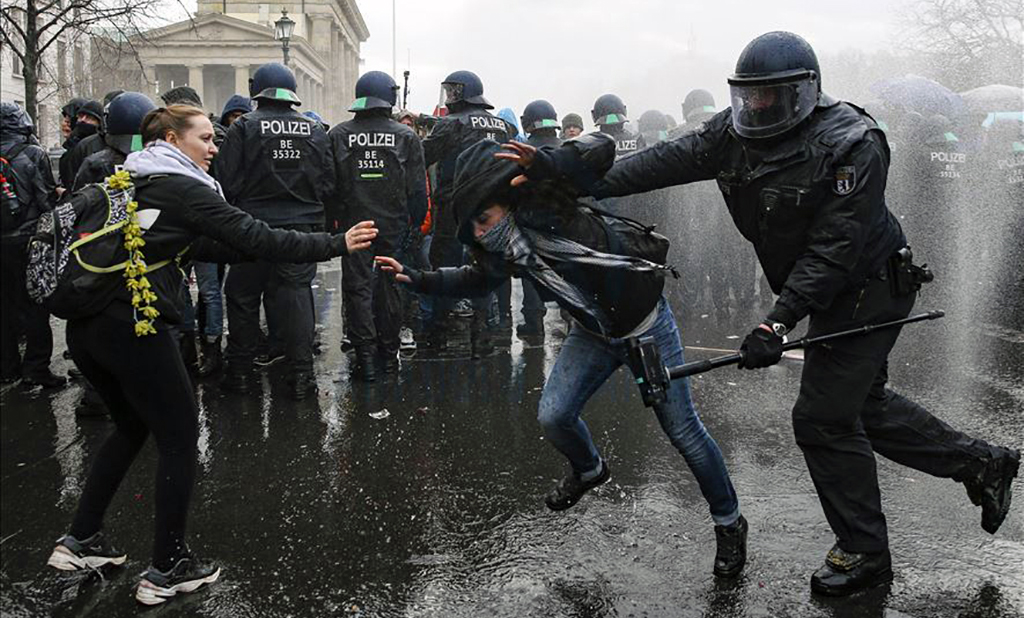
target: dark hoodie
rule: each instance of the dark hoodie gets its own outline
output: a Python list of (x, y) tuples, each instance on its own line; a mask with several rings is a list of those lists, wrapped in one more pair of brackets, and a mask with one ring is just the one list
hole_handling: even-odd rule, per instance
[[(522, 188), (511, 189), (508, 182), (523, 170), (512, 162), (493, 158), (501, 146), (493, 140), (484, 140), (470, 147), (460, 155), (456, 164), (454, 202), (459, 238), (466, 245), (477, 248), (475, 263), (459, 268), (444, 268), (421, 274), (418, 291), (455, 297), (484, 295), (511, 276), (530, 279), (536, 286), (543, 300), (557, 302), (588, 330), (596, 333), (604, 331), (611, 337), (622, 337), (634, 331), (655, 308), (660, 299), (664, 283), (663, 274), (624, 270), (567, 261), (552, 262), (551, 266), (561, 277), (584, 293), (610, 320), (610, 324), (598, 325), (592, 316), (545, 287), (541, 281), (531, 276), (531, 269), (507, 263), (503, 256), (483, 252), (472, 236), (472, 218), (494, 202), (514, 204), (511, 213), (518, 227), (568, 239), (603, 253), (616, 254), (619, 241), (600, 219), (572, 197), (570, 179), (529, 183)], [(604, 134), (592, 134), (566, 143), (580, 146), (578, 155), (587, 161), (589, 168), (581, 173), (599, 175), (611, 167), (615, 154), (615, 142)]]
[(229, 125), (226, 121), (226, 116), (232, 112), (241, 111), (244, 113), (248, 113), (252, 111), (251, 98), (236, 94), (230, 97), (224, 106), (221, 113), (219, 121), (226, 129)]
[(55, 185), (47, 154), (38, 144), (33, 134), (33, 125), (30, 116), (16, 104), (5, 102), (0, 105), (0, 150), (6, 157), (15, 146), (26, 143), (30, 144), (9, 162), (15, 174), (13, 180), (18, 199), (26, 210), (25, 218), (17, 230), (4, 230), (3, 237), (5, 242), (13, 238), (26, 238), (33, 232), (36, 220), (42, 213), (52, 208), (55, 198)]

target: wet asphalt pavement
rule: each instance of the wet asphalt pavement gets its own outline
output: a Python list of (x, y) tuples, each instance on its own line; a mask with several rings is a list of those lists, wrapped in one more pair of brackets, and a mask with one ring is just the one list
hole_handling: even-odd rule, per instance
[[(336, 264), (322, 269), (317, 292), (323, 343), (317, 362), (320, 397), (297, 404), (286, 398), (282, 370), (267, 370), (261, 394), (241, 397), (220, 392), (214, 381), (196, 386), (201, 409), (200, 468), (189, 525), (192, 549), (224, 566), (220, 582), (149, 611), (135, 605), (132, 586), (148, 563), (153, 523), (154, 449), (150, 441), (121, 487), (107, 517), (106, 531), (129, 556), (128, 564), (103, 576), (59, 574), (44, 565), (55, 540), (68, 527), (88, 465), (111, 425), (102, 420), (75, 418), (80, 385), (47, 394), (6, 387), (2, 391), (2, 565), (0, 589), (3, 616), (347, 616), (776, 616), (1009, 618), (1024, 615), (1024, 486), (1016, 480), (1017, 503), (997, 535), (986, 534), (962, 486), (878, 459), (896, 574), (894, 585), (836, 601), (812, 597), (807, 580), (833, 543), (788, 421), (802, 364), (796, 359), (757, 373), (725, 368), (693, 379), (693, 395), (704, 420), (723, 451), (750, 527), (748, 564), (739, 581), (722, 585), (711, 576), (715, 540), (710, 516), (693, 477), (621, 369), (593, 398), (584, 415), (613, 471), (612, 480), (565, 513), (548, 512), (541, 497), (567, 468), (562, 457), (543, 440), (535, 415), (543, 380), (557, 353), (557, 342), (528, 350), (513, 336), (510, 347), (480, 361), (413, 357), (395, 378), (369, 386), (349, 383), (340, 341), (339, 277)], [(891, 359), (892, 384), (958, 428), (998, 444), (1024, 445), (1024, 332), (998, 323), (962, 317), (907, 327)], [(697, 316), (681, 324), (690, 360), (716, 355), (705, 348), (733, 348), (761, 312), (746, 307), (724, 328)], [(62, 335), (58, 333), (54, 370), (64, 372)], [(916, 310), (947, 307), (925, 295)]]

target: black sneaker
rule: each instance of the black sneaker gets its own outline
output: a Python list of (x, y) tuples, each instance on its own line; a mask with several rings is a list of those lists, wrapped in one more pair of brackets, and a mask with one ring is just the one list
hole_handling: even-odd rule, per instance
[(254, 360), (253, 364), (260, 367), (268, 367), (277, 363), (285, 359), (285, 355), (284, 352), (276, 351), (271, 351), (266, 354), (257, 356)]
[(995, 534), (1009, 512), (1012, 496), (1012, 481), (1017, 475), (1020, 464), (1020, 451), (1003, 448), (1001, 455), (988, 460), (984, 467), (976, 477), (963, 481), (972, 504), (982, 507), (982, 528), (991, 534)]
[(574, 472), (561, 479), (547, 495), (545, 501), (549, 509), (556, 511), (568, 509), (577, 503), (586, 492), (610, 480), (610, 468), (607, 461), (602, 460), (602, 470), (598, 476), (585, 482)]
[(45, 389), (51, 389), (64, 387), (67, 383), (67, 378), (53, 374), (51, 371), (47, 370), (46, 371), (25, 376), (22, 381), (22, 386), (29, 388), (39, 386)]
[(815, 572), (811, 579), (811, 587), (813, 592), (828, 596), (846, 596), (862, 590), (889, 583), (893, 580), (890, 553), (888, 549), (877, 553), (849, 553), (835, 545), (828, 553), (824, 565)]
[(194, 591), (204, 584), (213, 583), (219, 578), (220, 568), (214, 563), (202, 560), (194, 556), (187, 556), (178, 560), (174, 567), (163, 573), (151, 565), (143, 575), (136, 589), (136, 600), (145, 605), (155, 605), (166, 602), (170, 598), (179, 593), (188, 593)]
[(717, 550), (713, 570), (715, 576), (720, 578), (729, 579), (736, 578), (744, 567), (746, 558), (746, 545), (748, 529), (748, 523), (741, 514), (739, 518), (732, 526), (721, 526), (717, 525), (714, 527), (716, 538)]
[(115, 549), (103, 535), (101, 531), (81, 541), (69, 535), (65, 535), (59, 539), (47, 562), (50, 567), (65, 571), (76, 571), (84, 569), (98, 569), (107, 565), (122, 565), (126, 559), (126, 554)]

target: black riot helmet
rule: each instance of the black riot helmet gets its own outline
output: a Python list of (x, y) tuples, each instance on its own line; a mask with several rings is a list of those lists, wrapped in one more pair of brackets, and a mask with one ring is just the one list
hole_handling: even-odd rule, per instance
[(709, 118), (716, 113), (715, 102), (713, 96), (706, 90), (700, 89), (696, 89), (689, 92), (686, 96), (682, 104), (682, 111), (684, 119), (686, 123), (699, 123)]
[(540, 129), (549, 129), (554, 130), (560, 127), (557, 114), (552, 104), (545, 100), (537, 100), (530, 103), (525, 107), (521, 120), (522, 128), (526, 133), (530, 133)]
[(734, 74), (728, 80), (731, 92), (733, 126), (739, 135), (746, 138), (765, 138), (778, 135), (794, 127), (810, 115), (817, 103), (821, 92), (819, 63), (811, 46), (801, 37), (790, 32), (776, 31), (764, 34), (751, 41), (740, 54)]
[(300, 106), (301, 102), (297, 95), (297, 83), (293, 72), (287, 67), (282, 64), (274, 62), (261, 65), (249, 80), (249, 89), (251, 98), (258, 101), (263, 99), (283, 102)]
[(648, 145), (667, 139), (668, 133), (668, 123), (665, 114), (657, 110), (647, 110), (642, 114), (638, 120), (638, 130), (643, 136)]
[(124, 154), (141, 150), (143, 146), (141, 131), (142, 122), (145, 116), (156, 108), (154, 102), (145, 95), (137, 92), (124, 92), (113, 99), (107, 107), (105, 120), (106, 132), (104, 136), (105, 143), (112, 148)]
[(599, 97), (595, 102), (592, 112), (592, 119), (595, 125), (602, 126), (624, 124), (627, 120), (626, 113), (627, 115), (626, 107), (622, 100), (616, 95), (612, 94), (606, 94)]
[(389, 113), (396, 103), (398, 87), (391, 75), (380, 71), (370, 71), (361, 76), (355, 85), (355, 93), (356, 99), (347, 111), (358, 112), (373, 109), (387, 109)]
[(494, 109), (483, 95), (483, 83), (475, 73), (461, 69), (448, 75), (442, 83), (444, 94), (444, 104), (449, 107), (458, 106), (463, 103), (480, 106), (486, 109)]

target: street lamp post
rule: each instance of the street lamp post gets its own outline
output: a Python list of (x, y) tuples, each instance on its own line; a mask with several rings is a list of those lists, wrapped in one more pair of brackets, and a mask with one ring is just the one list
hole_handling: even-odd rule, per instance
[(295, 24), (293, 20), (288, 17), (287, 13), (287, 9), (282, 9), (282, 17), (275, 22), (275, 39), (281, 41), (282, 47), (284, 65), (288, 67), (289, 61), (289, 42), (293, 32)]

